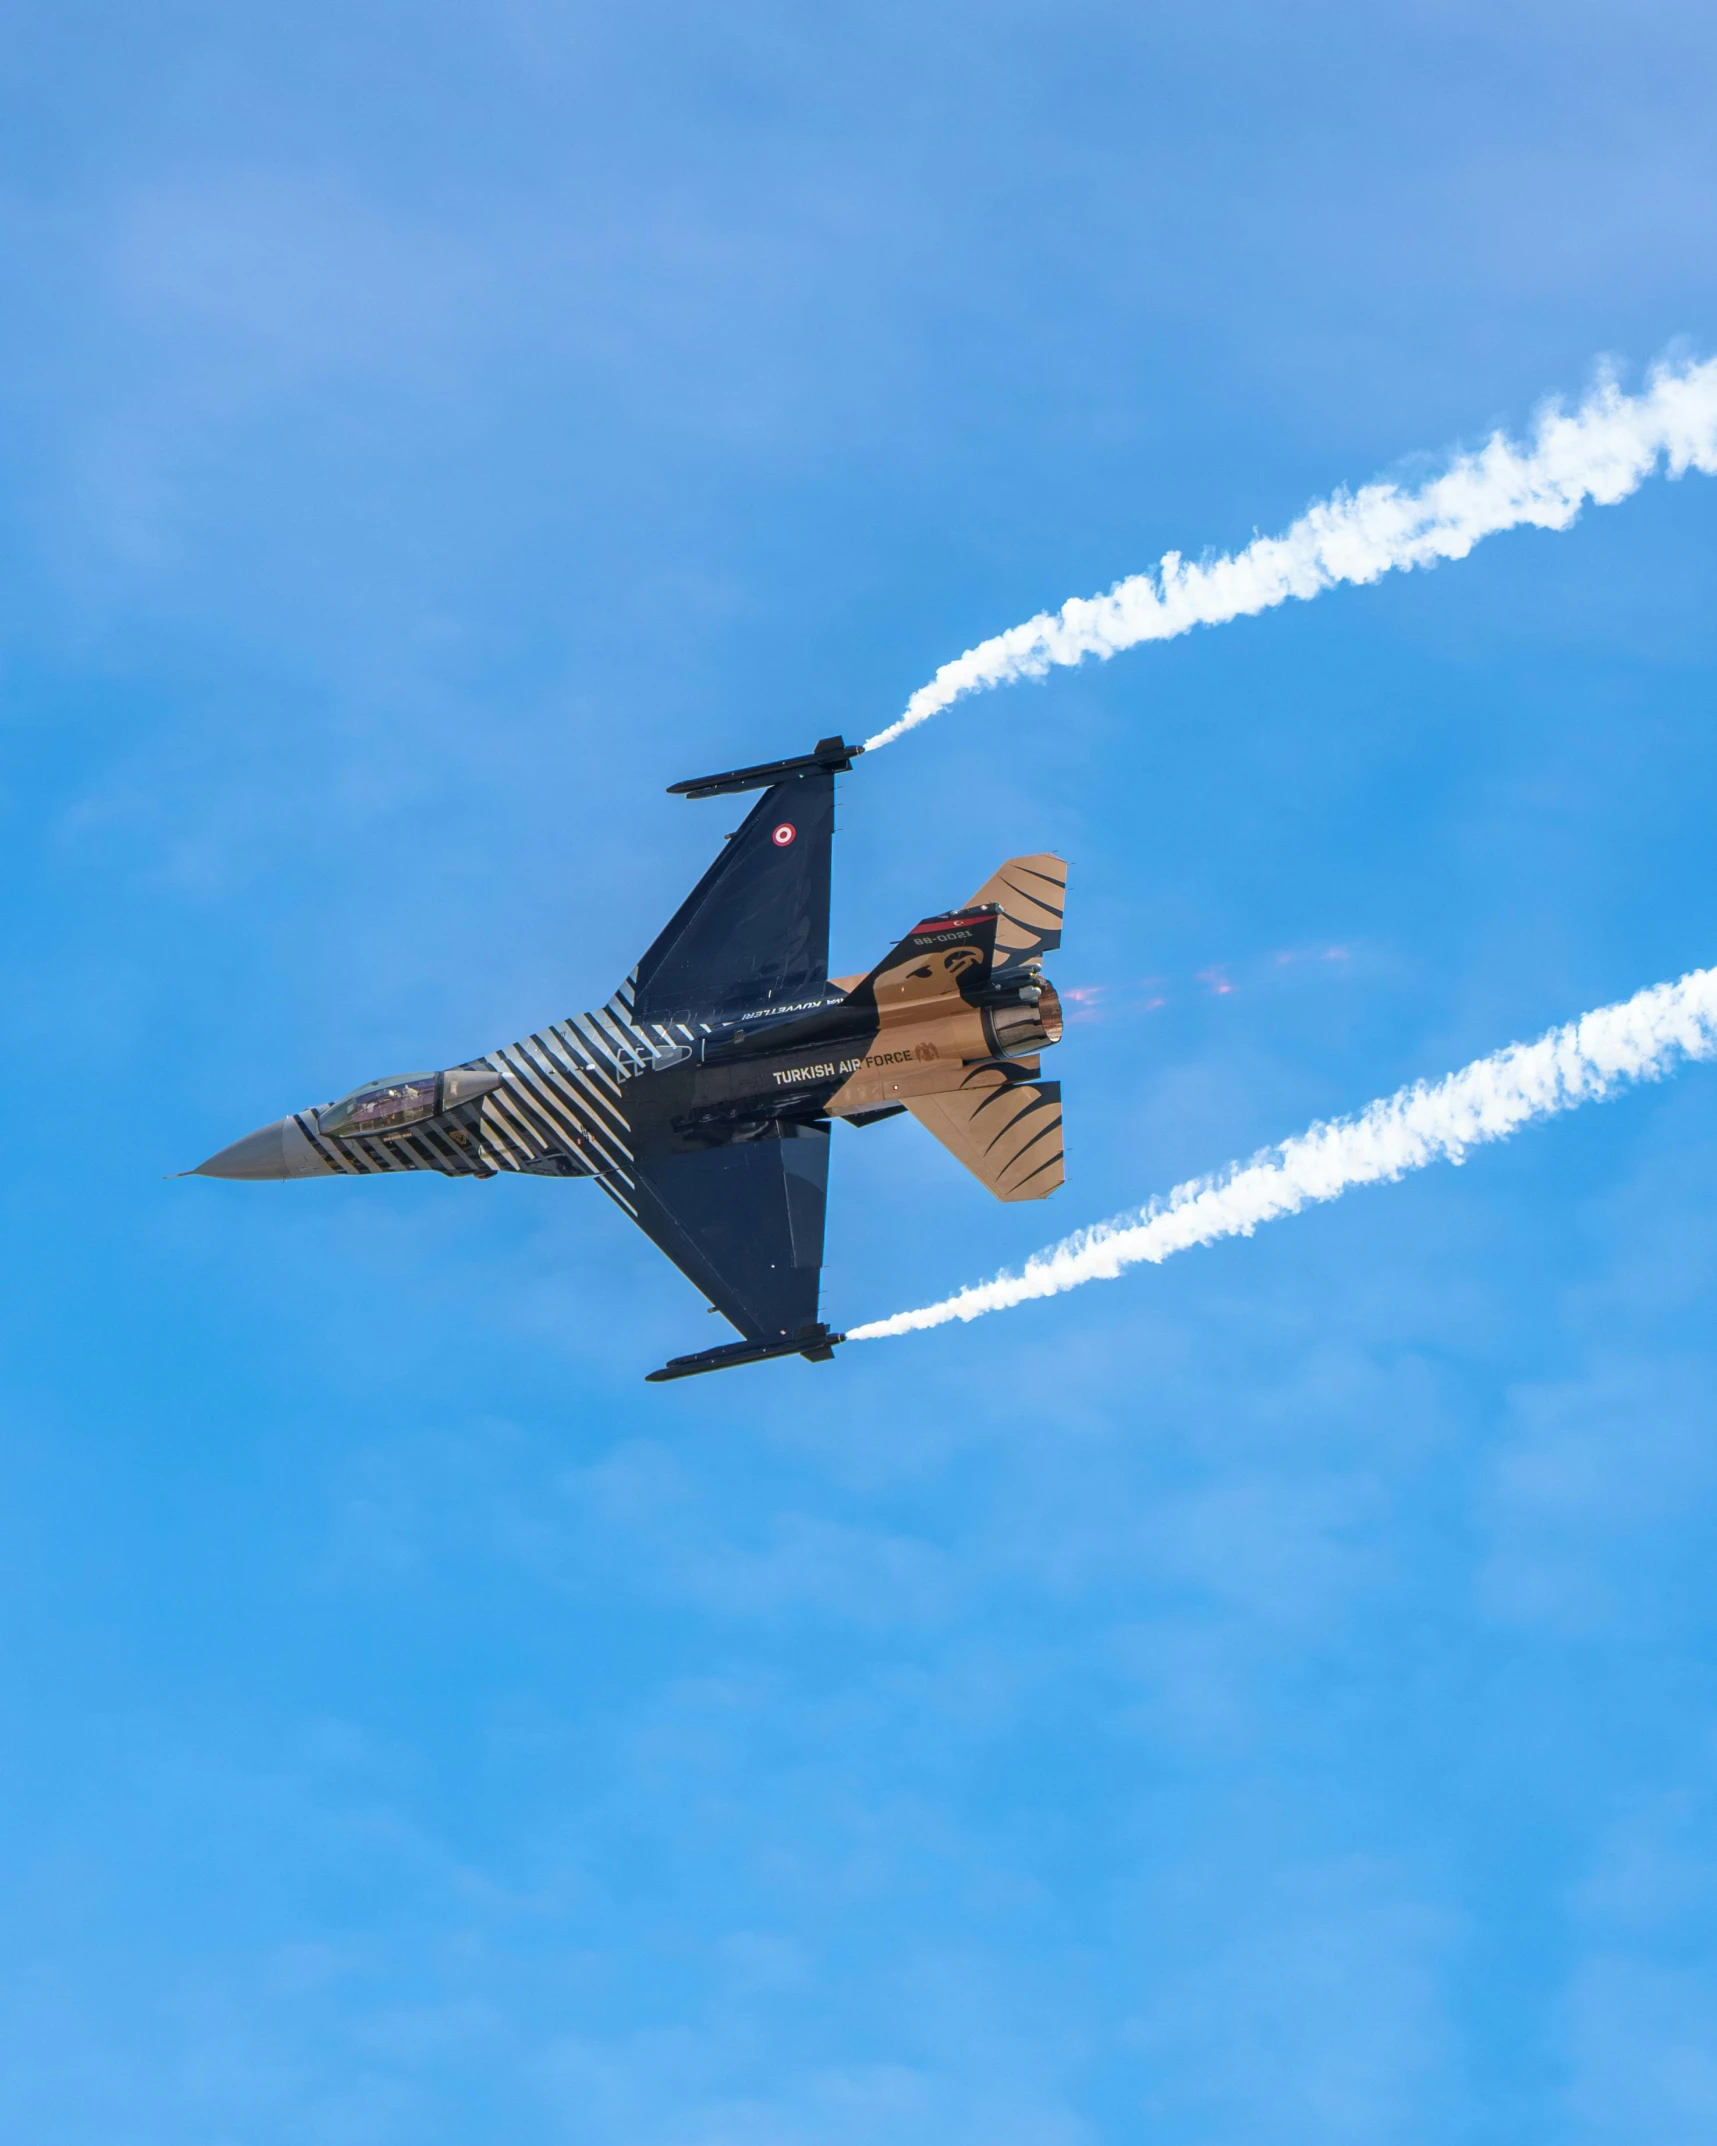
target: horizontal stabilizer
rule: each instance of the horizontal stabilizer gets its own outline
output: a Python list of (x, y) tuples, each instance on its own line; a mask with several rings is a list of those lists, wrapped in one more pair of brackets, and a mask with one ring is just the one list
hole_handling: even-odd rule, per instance
[(991, 1062), (968, 1067), (958, 1091), (905, 1099), (907, 1110), (1001, 1201), (1012, 1202), (1043, 1198), (1061, 1187), (1064, 1177), (1061, 1084), (1040, 1080), (1035, 1060), (1006, 1064)]
[(701, 778), (688, 779), (668, 786), (668, 793), (698, 799), (768, 787), (793, 777), (815, 772), (838, 773), (850, 771), (852, 761), (866, 749), (861, 745), (847, 745), (839, 735), (819, 741), (811, 754)]
[(845, 1341), (845, 1334), (831, 1332), (826, 1323), (803, 1327), (796, 1338), (773, 1342), (740, 1342), (670, 1359), (667, 1365), (647, 1375), (647, 1382), (662, 1382), (796, 1354), (814, 1363), (831, 1360), (834, 1347)]
[(974, 895), (968, 908), (994, 902), (1002, 912), (996, 939), (996, 960), (998, 967), (1042, 956), (1061, 946), (1068, 869), (1064, 860), (1046, 853), (1009, 859)]

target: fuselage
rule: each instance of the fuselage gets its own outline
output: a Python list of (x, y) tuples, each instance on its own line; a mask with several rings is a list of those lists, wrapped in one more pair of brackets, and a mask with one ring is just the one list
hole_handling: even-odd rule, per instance
[(993, 917), (928, 920), (876, 973), (827, 986), (823, 997), (710, 1023), (648, 1024), (636, 1021), (622, 994), (600, 1011), (569, 1019), (454, 1069), (371, 1081), (335, 1103), (294, 1113), (214, 1155), (193, 1174), (254, 1180), (427, 1169), (451, 1176), (489, 1177), (504, 1171), (598, 1178), (626, 1207), (632, 1135), (646, 1123), (685, 1148), (723, 1142), (779, 1120), (867, 1119), (961, 1087), (972, 1065), (1031, 1059), (1061, 1038), (1060, 1000), (1033, 964), (990, 976), (987, 938)]
[(933, 920), (917, 928), (886, 965), (819, 1009), (708, 1038), (682, 1075), (685, 1130), (755, 1117), (818, 1116), (854, 1119), (958, 1088), (972, 1064), (1034, 1058), (1063, 1033), (1059, 998), (1035, 965), (990, 974), (991, 914)]

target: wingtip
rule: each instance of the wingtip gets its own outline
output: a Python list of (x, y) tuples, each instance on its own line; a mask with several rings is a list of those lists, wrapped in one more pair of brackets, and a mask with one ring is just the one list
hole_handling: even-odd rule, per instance
[(811, 753), (700, 778), (690, 778), (667, 786), (667, 795), (681, 795), (693, 800), (765, 787), (797, 775), (846, 772), (866, 748), (861, 744), (848, 745), (840, 735), (820, 740)]
[(658, 1383), (795, 1355), (813, 1363), (830, 1361), (835, 1347), (845, 1342), (847, 1337), (817, 1322), (800, 1330), (797, 1335), (770, 1341), (743, 1341), (670, 1359), (667, 1364), (645, 1375), (646, 1383)]

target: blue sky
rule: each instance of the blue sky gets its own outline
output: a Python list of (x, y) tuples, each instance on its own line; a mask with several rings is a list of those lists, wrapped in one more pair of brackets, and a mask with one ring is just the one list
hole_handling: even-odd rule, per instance
[[(1716, 1075), (1706, 1070), (1129, 1280), (964, 1328), (657, 1390), (640, 1373), (708, 1336), (694, 1293), (585, 1185), (166, 1181), (249, 1127), (389, 1068), (452, 1062), (608, 995), (732, 822), (661, 794), (679, 777), (881, 727), (940, 662), (1000, 627), (1181, 550), (1236, 546), (1331, 489), (1528, 418), (1542, 393), (1717, 339), (1712, 17), (1686, 4), (1112, 7), (255, 5), (15, 0), (0, 31), (0, 856), (6, 1049), (17, 1091), (0, 1245), (0, 2134), (80, 2146), (1099, 2146), (1692, 2146), (1717, 2132)], [(1000, 1208), (909, 1125), (836, 1135), (826, 1307), (839, 1324), (922, 1301), (1258, 1144), (1717, 956), (1711, 849), (1717, 489), (1698, 476), (1471, 558), (968, 703), (859, 767), (843, 788), (834, 959), (855, 967), (1016, 851), (1055, 847), (1073, 862), (1062, 984), (1100, 993), (1063, 1048), (1069, 1183), (1047, 1207)]]

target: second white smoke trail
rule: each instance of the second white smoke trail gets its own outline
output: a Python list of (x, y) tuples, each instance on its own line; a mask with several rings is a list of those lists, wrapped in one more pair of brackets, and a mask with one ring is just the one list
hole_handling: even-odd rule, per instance
[(1264, 611), (1292, 598), (1307, 599), (1339, 583), (1367, 584), (1385, 573), (1461, 558), (1487, 535), (1522, 526), (1565, 530), (1588, 500), (1604, 506), (1625, 499), (1664, 461), (1672, 478), (1692, 469), (1717, 475), (1717, 361), (1656, 366), (1641, 394), (1629, 397), (1606, 375), (1576, 411), (1547, 406), (1527, 446), (1496, 433), (1480, 450), (1456, 457), (1442, 474), (1412, 492), (1382, 480), (1317, 503), (1279, 537), (1259, 537), (1238, 553), (1189, 564), (1177, 553), (1166, 554), (1157, 570), (1124, 578), (1102, 597), (1072, 600), (967, 650), (914, 694), (901, 718), (865, 742), (867, 751), (886, 745), (965, 695), (1182, 633)]
[(883, 1338), (985, 1315), (1099, 1280), (1113, 1279), (1137, 1263), (1160, 1263), (1179, 1251), (1237, 1235), (1364, 1184), (1394, 1179), (1439, 1159), (1459, 1163), (1471, 1147), (1506, 1138), (1528, 1123), (1610, 1096), (1629, 1084), (1662, 1078), (1683, 1062), (1717, 1057), (1717, 969), (1706, 969), (1593, 1012), (1528, 1044), (1516, 1044), (1430, 1085), (1420, 1083), (1372, 1104), (1355, 1117), (1320, 1124), (1228, 1172), (1186, 1183), (1142, 1210), (1082, 1230), (1029, 1259), (1019, 1273), (1006, 1273), (939, 1302), (850, 1329), (849, 1340)]

